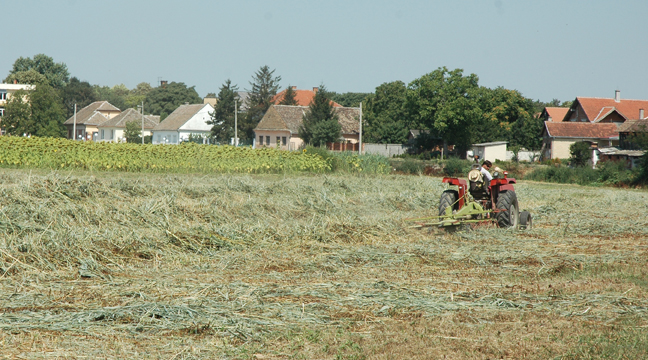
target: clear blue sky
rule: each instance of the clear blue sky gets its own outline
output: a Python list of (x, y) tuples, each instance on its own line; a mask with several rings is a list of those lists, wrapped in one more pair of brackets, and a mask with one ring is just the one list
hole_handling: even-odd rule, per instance
[(0, 0), (3, 35), (0, 51), (0, 79), (6, 77), (15, 59), (43, 53), (67, 65), (71, 75), (94, 84), (113, 86), (122, 83), (131, 88), (143, 81), (155, 86), (159, 78), (193, 85), (201, 96), (216, 91), (228, 77), (242, 89), (248, 88), (253, 73), (266, 64), (282, 77), (281, 85), (308, 88), (324, 83), (329, 90), (340, 92), (372, 92), (382, 83), (397, 80), (407, 83), (442, 66), (477, 74), (483, 86), (517, 89), (526, 97), (548, 101), (554, 98), (571, 101), (577, 96), (613, 97), (615, 89), (619, 89), (623, 98), (648, 99), (648, 0), (609, 1), (595, 0), (568, 1), (485, 0), (407, 1), (361, 0), (298, 1), (138, 0)]

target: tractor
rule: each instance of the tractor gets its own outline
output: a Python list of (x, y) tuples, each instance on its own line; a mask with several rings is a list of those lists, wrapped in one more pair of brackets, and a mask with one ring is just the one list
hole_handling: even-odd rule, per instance
[(483, 180), (480, 173), (478, 159), (476, 158), (471, 171), (468, 175), (468, 180), (451, 177), (444, 177), (442, 181), (449, 187), (441, 194), (438, 211), (438, 216), (425, 218), (411, 219), (417, 228), (435, 226), (445, 228), (449, 230), (458, 228), (457, 226), (467, 224), (492, 223), (502, 228), (513, 228), (528, 229), (532, 227), (532, 221), (531, 214), (527, 211), (520, 212), (517, 196), (514, 187), (516, 180), (508, 177), (508, 173), (497, 168), (493, 174), (493, 179), (489, 182)]

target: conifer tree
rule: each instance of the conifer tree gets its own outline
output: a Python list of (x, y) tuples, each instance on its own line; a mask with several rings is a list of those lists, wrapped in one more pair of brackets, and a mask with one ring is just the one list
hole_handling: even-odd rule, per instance
[(294, 106), (299, 104), (298, 103), (296, 99), (296, 93), (293, 89), (293, 87), (289, 85), (286, 89), (285, 93), (282, 99), (279, 103), (279, 105), (290, 105)]
[(262, 66), (253, 77), (253, 81), (249, 84), (253, 87), (249, 90), (248, 108), (246, 115), (241, 122), (239, 132), (241, 138), (246, 139), (250, 139), (254, 137), (253, 130), (262, 118), (271, 104), (271, 99), (276, 95), (279, 88), (280, 76), (274, 76), (275, 70), (270, 70), (268, 66)]
[(212, 119), (206, 123), (212, 124), (211, 135), (217, 139), (220, 143), (229, 143), (230, 139), (234, 137), (235, 130), (234, 132), (235, 119), (234, 115), (235, 107), (235, 100), (238, 95), (238, 90), (237, 86), (232, 84), (229, 78), (221, 87), (218, 96), (218, 100), (214, 108), (214, 112), (210, 113)]
[(303, 123), (299, 130), (299, 134), (304, 143), (316, 146), (324, 146), (328, 143), (338, 141), (341, 135), (341, 126), (338, 121), (338, 117), (334, 109), (331, 101), (324, 85), (321, 85), (314, 98), (309, 106), (309, 111), (303, 117)]

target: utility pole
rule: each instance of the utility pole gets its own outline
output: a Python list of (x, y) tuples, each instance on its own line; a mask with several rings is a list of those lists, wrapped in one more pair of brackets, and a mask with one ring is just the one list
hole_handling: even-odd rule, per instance
[(362, 155), (362, 101), (360, 104), (360, 114), (359, 131), (359, 155)]
[(237, 126), (237, 98), (235, 98), (235, 128), (234, 146), (237, 146), (238, 144)]
[(141, 107), (141, 111), (142, 129), (141, 135), (142, 139), (142, 145), (144, 145), (144, 107), (143, 102), (142, 100)]
[(73, 140), (76, 140), (76, 117), (77, 109), (77, 105), (75, 102), (74, 108), (74, 112), (73, 129), (73, 135), (72, 133)]

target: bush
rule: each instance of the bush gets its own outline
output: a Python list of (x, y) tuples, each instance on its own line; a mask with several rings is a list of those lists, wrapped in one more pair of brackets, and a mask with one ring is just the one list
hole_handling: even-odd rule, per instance
[(408, 174), (420, 174), (424, 172), (424, 168), (425, 168), (424, 164), (420, 161), (419, 161), (412, 159), (407, 159), (395, 168), (398, 171)]
[(470, 171), (471, 166), (471, 162), (467, 160), (462, 160), (455, 157), (450, 157), (445, 163), (444, 169), (444, 173), (448, 176), (462, 176), (466, 174)]
[(570, 161), (573, 167), (583, 167), (588, 165), (592, 157), (592, 152), (590, 149), (590, 144), (586, 142), (577, 142), (573, 143), (570, 147)]
[(329, 165), (332, 172), (342, 171), (343, 172), (358, 172), (375, 174), (384, 173), (389, 173), (391, 170), (391, 166), (387, 158), (381, 155), (369, 154), (359, 155), (354, 152), (333, 152), (328, 150), (324, 147), (319, 147), (307, 146), (304, 150), (308, 153), (318, 155), (324, 159)]

